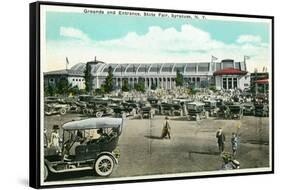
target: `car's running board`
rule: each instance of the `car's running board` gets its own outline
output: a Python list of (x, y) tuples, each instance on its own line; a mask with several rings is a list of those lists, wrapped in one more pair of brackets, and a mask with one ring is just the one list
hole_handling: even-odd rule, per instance
[(92, 167), (85, 167), (81, 168), (76, 168), (61, 170), (58, 171), (54, 169), (52, 169), (50, 170), (54, 173), (61, 173), (74, 171), (78, 171), (91, 170), (94, 168)]

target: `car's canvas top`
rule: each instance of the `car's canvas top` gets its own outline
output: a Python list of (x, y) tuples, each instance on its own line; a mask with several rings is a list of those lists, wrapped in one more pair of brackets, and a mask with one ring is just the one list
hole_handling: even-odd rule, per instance
[(122, 125), (122, 118), (117, 118), (104, 117), (100, 118), (91, 118), (82, 120), (74, 121), (69, 122), (64, 124), (62, 127), (66, 130), (90, 129), (107, 128), (116, 128)]

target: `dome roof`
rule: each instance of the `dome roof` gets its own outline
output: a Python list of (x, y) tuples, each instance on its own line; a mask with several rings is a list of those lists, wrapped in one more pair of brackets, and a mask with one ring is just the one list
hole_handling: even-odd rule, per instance
[(79, 64), (74, 64), (76, 65), (72, 66), (70, 70), (72, 70), (78, 72), (82, 72), (83, 73), (86, 67), (86, 64), (84, 63), (77, 63)]

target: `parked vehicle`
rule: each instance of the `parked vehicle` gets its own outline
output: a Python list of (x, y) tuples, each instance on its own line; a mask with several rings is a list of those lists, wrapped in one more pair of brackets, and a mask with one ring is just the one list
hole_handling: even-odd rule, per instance
[(243, 106), (243, 115), (252, 116), (254, 115), (255, 111), (255, 107), (253, 103), (245, 103)]
[(205, 104), (202, 102), (190, 102), (192, 103), (188, 103), (187, 107), (188, 113), (189, 118), (191, 119), (195, 119), (197, 121), (202, 119), (203, 118), (208, 118), (208, 112), (206, 112), (204, 106)]
[(209, 112), (209, 116), (217, 116), (217, 114), (219, 110), (219, 108), (217, 106), (217, 101), (213, 100), (205, 100), (204, 103), (205, 105), (204, 106), (205, 110)]
[(44, 111), (45, 115), (61, 114), (62, 115), (66, 114), (67, 110), (68, 112), (69, 107), (62, 98), (54, 97), (46, 97), (44, 100)]
[[(119, 118), (113, 118), (105, 117), (103, 118), (93, 118), (77, 121), (73, 121), (66, 123), (62, 126), (63, 132), (62, 144), (60, 148), (61, 152), (53, 148), (45, 148), (44, 152), (44, 179), (46, 180), (50, 173), (59, 173), (80, 171), (89, 170), (93, 170), (97, 175), (105, 177), (111, 175), (118, 164), (118, 158), (120, 157), (120, 153), (117, 148), (119, 137), (122, 133), (123, 119)], [(92, 135), (95, 131), (100, 135), (97, 139)]]
[(269, 115), (269, 108), (268, 104), (258, 103), (260, 104), (255, 104), (255, 116), (260, 117), (268, 117)]
[(53, 103), (51, 104), (46, 104), (44, 105), (44, 109), (45, 115), (49, 115), (58, 114), (64, 115), (66, 114), (68, 109), (69, 109), (69, 106), (67, 104)]
[(235, 105), (229, 105), (229, 109), (230, 113), (229, 114), (229, 118), (227, 119), (242, 119), (243, 115), (243, 109), (242, 105), (238, 104), (233, 104)]
[(179, 103), (174, 102), (170, 103), (166, 103), (162, 102), (160, 106), (160, 110), (159, 108), (161, 114), (164, 115), (168, 115), (172, 116), (177, 115), (179, 116), (182, 115), (182, 107), (180, 103), (178, 102)]
[(151, 108), (150, 104), (147, 104), (140, 109), (140, 113), (142, 118), (153, 118), (154, 114), (153, 115), (152, 106)]

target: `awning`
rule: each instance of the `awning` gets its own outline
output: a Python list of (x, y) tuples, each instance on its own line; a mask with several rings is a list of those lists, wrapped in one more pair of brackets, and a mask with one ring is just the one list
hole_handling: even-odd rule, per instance
[(242, 71), (238, 69), (230, 68), (224, 68), (226, 69), (219, 70), (213, 73), (215, 74), (212, 74), (215, 76), (220, 75), (218, 76), (223, 75), (246, 75), (247, 73), (247, 71)]
[(268, 84), (269, 82), (269, 80), (267, 79), (262, 79), (254, 81), (258, 84)]

